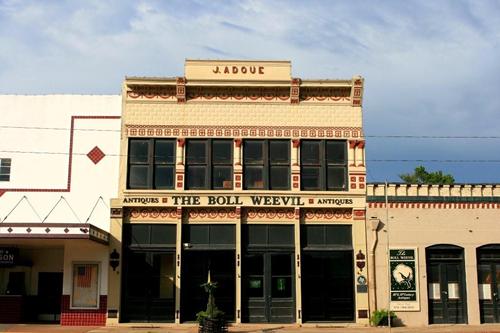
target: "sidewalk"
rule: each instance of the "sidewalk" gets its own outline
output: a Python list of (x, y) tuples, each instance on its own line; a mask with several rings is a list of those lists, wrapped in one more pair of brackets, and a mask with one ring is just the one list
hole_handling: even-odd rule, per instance
[[(229, 327), (229, 332), (240, 333), (327, 333), (331, 332), (362, 333), (387, 333), (391, 332), (396, 333), (500, 333), (500, 324), (487, 324), (478, 326), (466, 325), (435, 325), (423, 327), (397, 327), (390, 330), (386, 327), (341, 327), (334, 325), (303, 325), (305, 326), (272, 324), (260, 325), (255, 324), (253, 325), (241, 325)], [(141, 325), (123, 325), (111, 327), (92, 327), (88, 326), (82, 327), (77, 327), (54, 325), (20, 324), (8, 325), (10, 324), (0, 324), (0, 333), (6, 332), (33, 333), (197, 333), (197, 326), (188, 324), (180, 325), (168, 325), (164, 324), (152, 325), (147, 324)]]

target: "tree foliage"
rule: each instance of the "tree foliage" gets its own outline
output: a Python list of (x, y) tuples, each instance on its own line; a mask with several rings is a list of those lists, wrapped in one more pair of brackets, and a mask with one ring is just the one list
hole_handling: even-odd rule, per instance
[(437, 184), (441, 185), (444, 184), (449, 185), (454, 183), (455, 181), (454, 177), (450, 174), (445, 174), (441, 171), (429, 172), (426, 170), (424, 166), (419, 166), (415, 168), (413, 173), (400, 174), (399, 176), (405, 183), (412, 184)]

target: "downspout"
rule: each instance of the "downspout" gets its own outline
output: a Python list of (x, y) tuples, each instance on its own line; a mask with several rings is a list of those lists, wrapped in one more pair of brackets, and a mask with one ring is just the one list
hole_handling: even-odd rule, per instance
[(378, 241), (378, 230), (380, 223), (380, 219), (371, 217), (370, 220), (370, 228), (372, 232), (372, 243), (369, 252), (369, 258), (370, 266), (368, 270), (368, 274), (369, 274), (368, 278), (369, 300), (369, 306), (371, 313), (377, 309), (376, 283), (376, 272), (375, 255), (375, 251)]

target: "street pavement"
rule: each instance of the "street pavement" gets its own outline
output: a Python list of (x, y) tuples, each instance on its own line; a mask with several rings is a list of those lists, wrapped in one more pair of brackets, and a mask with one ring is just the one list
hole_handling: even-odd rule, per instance
[[(294, 325), (269, 325), (237, 325), (229, 327), (229, 332), (238, 333), (337, 333), (343, 332), (348, 333), (459, 333), (500, 333), (500, 324), (487, 324), (478, 326), (470, 325), (434, 325), (422, 327), (396, 327), (390, 329), (386, 327), (360, 327), (346, 326), (342, 327), (335, 325), (316, 325), (312, 324), (300, 326)], [(6, 332), (39, 333), (197, 333), (197, 326), (193, 324), (173, 325), (147, 325), (126, 325), (99, 327), (83, 326), (75, 327), (71, 326), (28, 324), (0, 324), (0, 333)]]

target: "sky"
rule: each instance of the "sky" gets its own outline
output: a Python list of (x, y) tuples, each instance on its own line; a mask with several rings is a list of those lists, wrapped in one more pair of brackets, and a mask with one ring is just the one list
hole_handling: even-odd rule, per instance
[(457, 183), (500, 183), (500, 0), (450, 0), (322, 1), (192, 0), (152, 1), (100, 0), (34, 1), (0, 0), (0, 94), (119, 94), (124, 76), (183, 76), (184, 59), (205, 59), (292, 60), (292, 76), (305, 79), (326, 78), (350, 78), (358, 73), (366, 79), (363, 105), (368, 177), (369, 182), (399, 181), (399, 174), (410, 172), (418, 165), (423, 165), (430, 171), (441, 170), (454, 176)]

